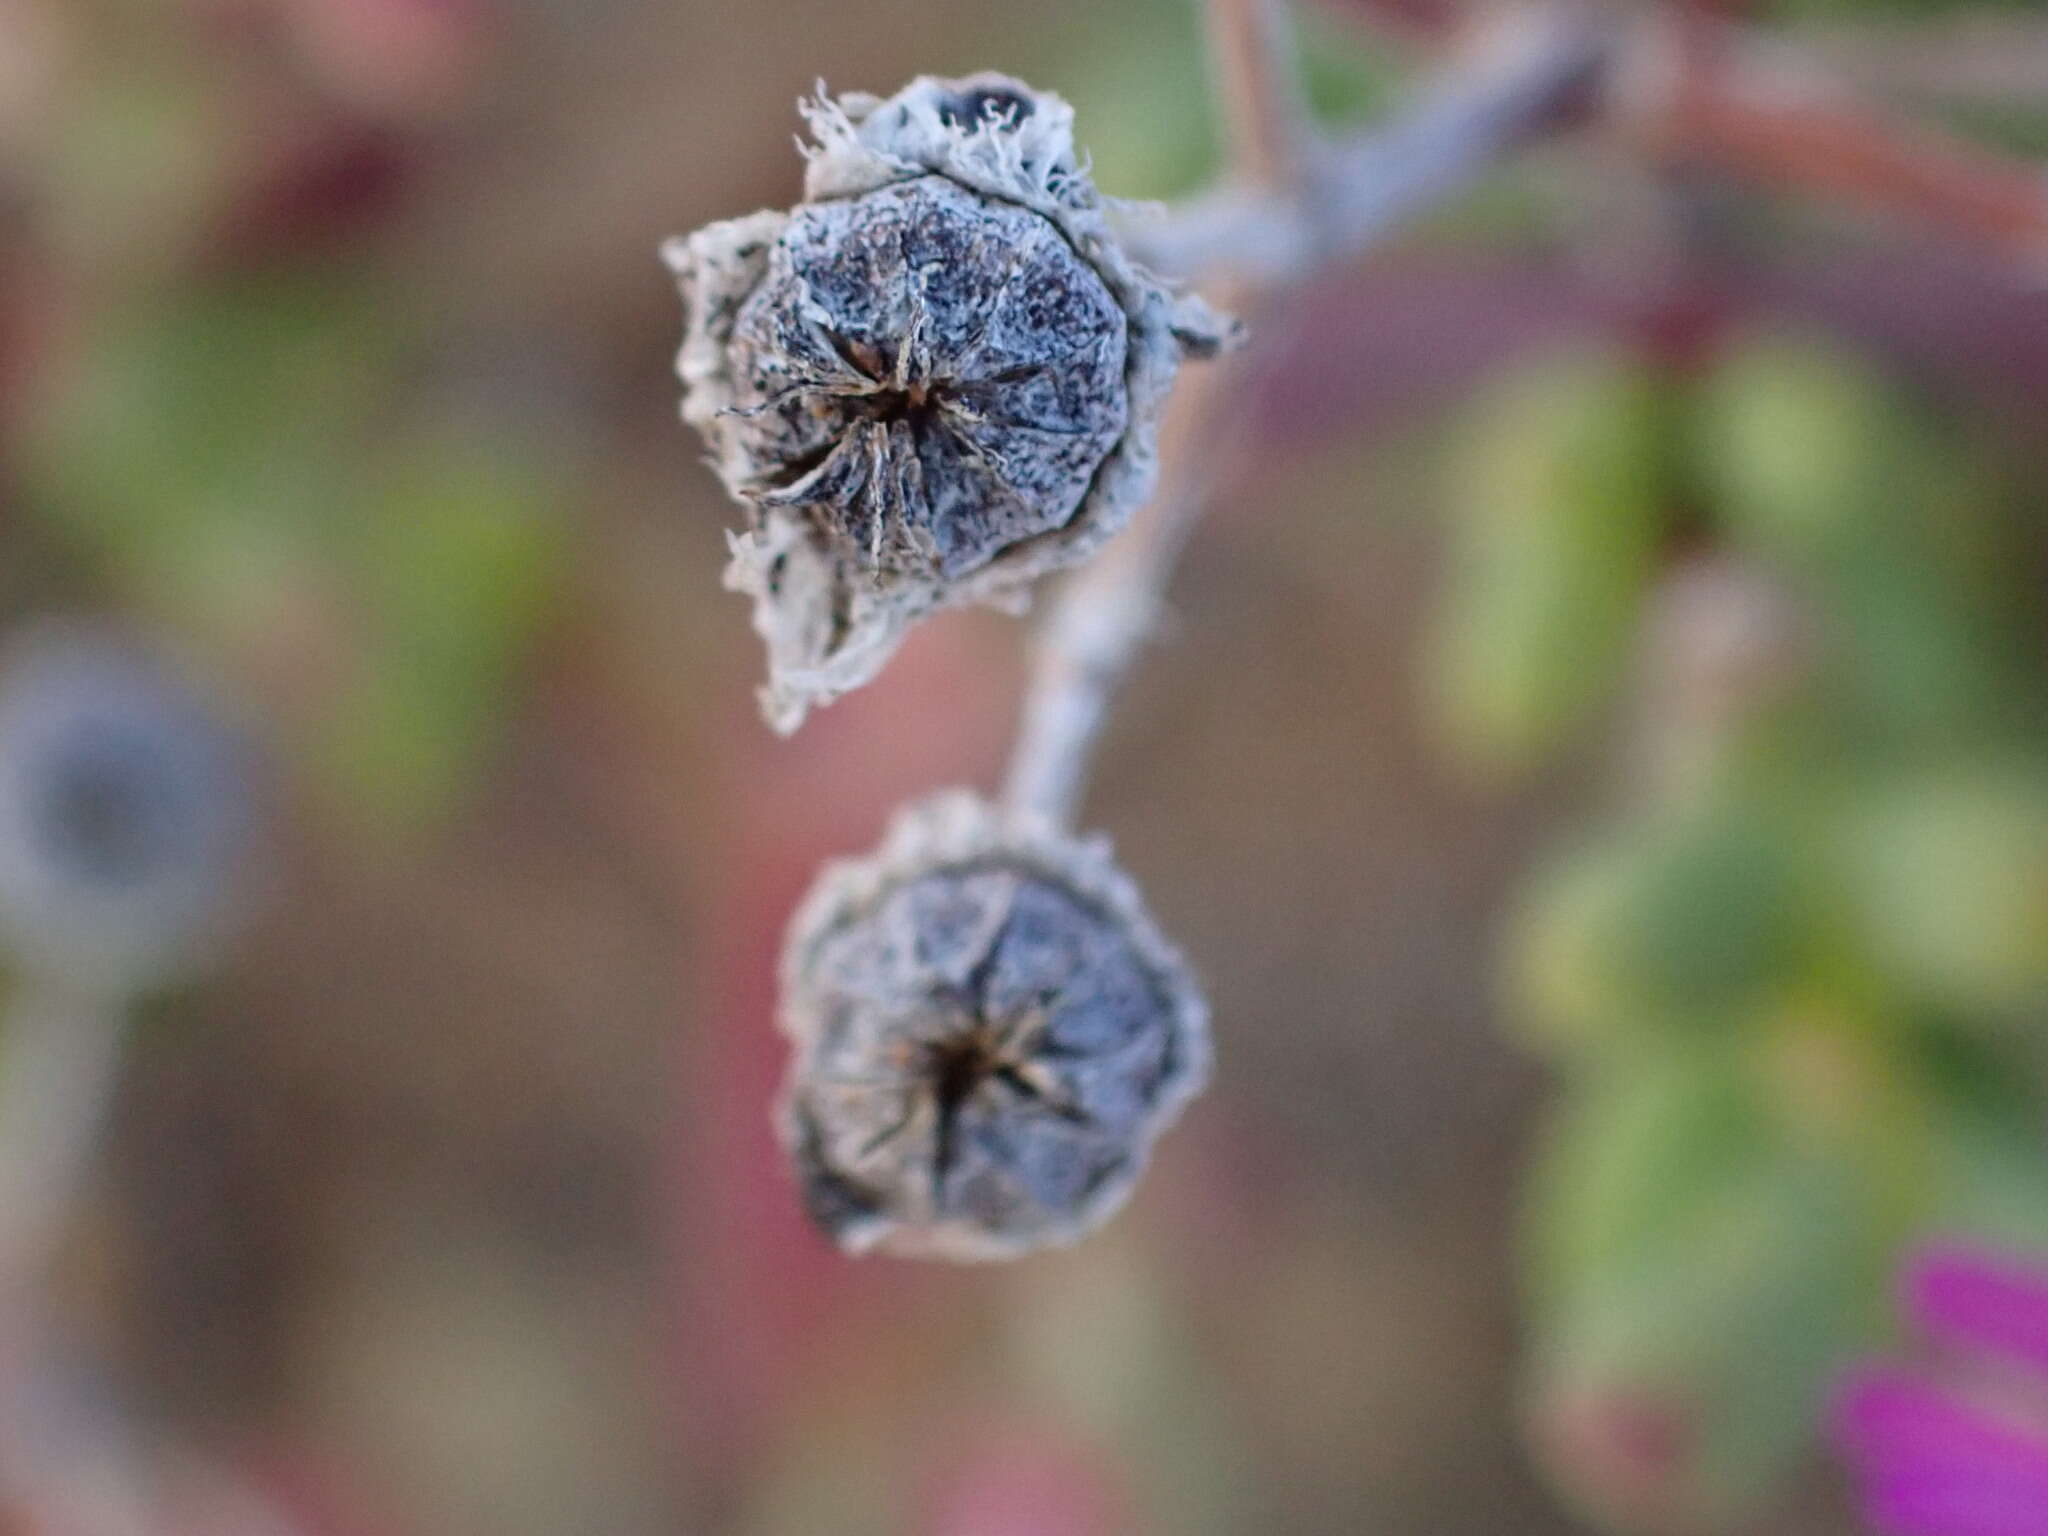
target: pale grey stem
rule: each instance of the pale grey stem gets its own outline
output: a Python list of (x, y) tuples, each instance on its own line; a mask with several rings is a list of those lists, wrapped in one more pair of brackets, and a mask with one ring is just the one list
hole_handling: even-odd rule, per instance
[(1036, 635), (1033, 667), (1004, 792), (1005, 807), (1069, 826), (1077, 811), (1090, 754), (1113, 693), (1147, 635), (1153, 631), (1171, 567), (1202, 507), (1202, 492), (1189, 488), (1156, 496), (1109, 546), (1062, 588)]
[[(1464, 71), (1392, 124), (1356, 141), (1305, 146), (1300, 175), (1282, 174), (1201, 200), (1139, 236), (1139, 257), (1180, 276), (1229, 274), (1223, 306), (1244, 313), (1281, 294), (1330, 261), (1363, 253), (1422, 210), (1466, 188), (1505, 154), (1561, 116), (1600, 62), (1599, 46), (1574, 13), (1543, 13), (1540, 22), (1521, 17), (1490, 28)], [(1116, 688), (1154, 625), (1172, 566), (1210, 494), (1222, 436), (1244, 416), (1215, 410), (1218, 396), (1245, 387), (1242, 365), (1212, 362), (1180, 382), (1165, 428), (1162, 490), (1094, 562), (1068, 579), (1041, 626), (1003, 798), (1008, 810), (1070, 825), (1078, 808), (1091, 751)], [(1273, 12), (1248, 0), (1214, 0), (1212, 10), (1225, 84), (1256, 79), (1258, 72), (1227, 51), (1273, 41)], [(1274, 114), (1252, 104), (1225, 115), (1269, 136)], [(1268, 151), (1253, 145), (1232, 156), (1234, 164), (1259, 164)]]
[(14, 1000), (0, 1042), (0, 1308), (13, 1317), (24, 1309), (61, 1236), (64, 1219), (90, 1166), (92, 1150), (114, 1083), (126, 1021), (121, 999), (30, 980)]
[(1254, 186), (1236, 180), (1169, 210), (1151, 222), (1132, 221), (1127, 240), (1141, 261), (1165, 275), (1194, 280), (1223, 269), (1268, 287), (1296, 282), (1337, 261), (1353, 258), (1428, 208), (1463, 190), (1511, 151), (1556, 125), (1597, 82), (1609, 48), (1606, 34), (1577, 8), (1507, 12), (1477, 31), (1467, 56), (1431, 94), (1388, 126), (1309, 145), (1306, 173), (1296, 186)]
[(1302, 192), (1315, 132), (1301, 83), (1289, 0), (1210, 0), (1206, 7), (1211, 63), (1228, 162), (1227, 174), (1232, 183), (1295, 193)]
[[(1218, 362), (1180, 384), (1163, 427), (1161, 487), (1120, 536), (1062, 588), (1040, 631), (1004, 796), (1007, 810), (1069, 825), (1076, 812), (1089, 756), (1115, 689), (1155, 620), (1172, 564), (1207, 499), (1206, 479), (1197, 466), (1216, 462), (1215, 435), (1200, 430), (1223, 383), (1237, 375), (1236, 367)], [(1305, 195), (1314, 145), (1300, 85), (1287, 0), (1205, 0), (1208, 32), (1228, 164), (1236, 183), (1276, 197)], [(1238, 282), (1225, 307), (1242, 310), (1257, 297), (1249, 285)]]

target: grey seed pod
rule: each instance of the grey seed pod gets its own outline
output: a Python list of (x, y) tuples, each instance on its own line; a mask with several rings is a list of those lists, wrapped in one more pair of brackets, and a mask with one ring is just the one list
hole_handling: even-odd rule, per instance
[(1157, 1136), (1206, 1081), (1209, 1058), (1206, 1002), (1178, 952), (1161, 936), (1101, 838), (1074, 840), (1043, 824), (1008, 821), (976, 796), (954, 790), (903, 809), (874, 856), (828, 865), (793, 919), (782, 960), (782, 1027), (795, 1046), (776, 1120), (809, 1213), (844, 1249), (962, 1260), (1002, 1259), (1080, 1238), (1126, 1200)]
[(702, 431), (725, 486), (752, 509), (752, 526), (733, 538), (727, 585), (750, 596), (770, 660), (763, 707), (778, 729), (793, 729), (807, 710), (871, 679), (915, 620), (944, 605), (1018, 602), (1036, 576), (1078, 562), (1121, 526), (1154, 483), (1157, 418), (1182, 355), (1212, 354), (1235, 332), (1198, 300), (1172, 292), (1125, 257), (1105, 221), (1106, 204), (1075, 157), (1068, 104), (999, 74), (956, 80), (921, 77), (892, 98), (819, 96), (802, 107), (814, 134), (800, 206), (713, 224), (664, 248), (684, 295), (683, 416)]
[(169, 979), (195, 961), (231, 915), (253, 823), (251, 785), (239, 750), (190, 693), (121, 638), (83, 622), (47, 621), (14, 638), (0, 663), (0, 941), (14, 964), (96, 990), (130, 991)]

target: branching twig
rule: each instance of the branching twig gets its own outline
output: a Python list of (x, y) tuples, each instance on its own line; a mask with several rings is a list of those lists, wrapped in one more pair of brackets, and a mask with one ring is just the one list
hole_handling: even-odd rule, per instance
[(1125, 530), (1062, 588), (1037, 633), (1032, 672), (1004, 794), (1005, 806), (1065, 824), (1072, 821), (1084, 780), (1089, 754), (1116, 686), (1154, 624), (1172, 565), (1204, 504), (1211, 470), (1222, 456), (1216, 436), (1204, 430), (1221, 416), (1213, 405), (1237, 370), (1235, 363), (1215, 362), (1182, 382), (1162, 429), (1162, 481), (1158, 491)]
[(1132, 232), (1131, 245), (1148, 263), (1173, 276), (1195, 277), (1222, 267), (1279, 282), (1355, 250), (1521, 139), (1544, 132), (1575, 104), (1635, 154), (1688, 164), (1769, 188), (1814, 195), (1987, 244), (2037, 272), (2048, 265), (2048, 178), (2040, 168), (1899, 116), (1861, 97), (1813, 55), (1749, 28), (1694, 12), (1653, 11), (1624, 20), (1562, 9), (1510, 12), (1480, 35), (1488, 45), (1480, 60), (1457, 71), (1444, 95), (1397, 130), (1315, 147), (1305, 190), (1250, 190), (1235, 181), (1175, 209), (1167, 220)]
[[(1212, 296), (1239, 314), (1254, 314), (1303, 277), (1326, 251), (1363, 251), (1411, 214), (1464, 186), (1556, 112), (1588, 65), (1587, 39), (1577, 27), (1499, 35), (1479, 63), (1391, 127), (1360, 143), (1333, 150), (1299, 131), (1291, 53), (1273, 7), (1250, 0), (1211, 0), (1212, 33), (1220, 56), (1218, 78), (1231, 97), (1222, 115), (1237, 141), (1227, 159), (1259, 179), (1239, 181), (1212, 206), (1236, 211), (1204, 233), (1200, 209), (1173, 221), (1187, 267), (1228, 270)], [(1116, 540), (1062, 590), (1041, 629), (1005, 795), (1007, 806), (1067, 823), (1076, 809), (1089, 753), (1117, 684), (1153, 624), (1172, 563), (1212, 489), (1216, 469), (1244, 415), (1216, 408), (1242, 385), (1243, 362), (1209, 364), (1181, 382), (1164, 425), (1161, 490)], [(1341, 165), (1346, 185), (1331, 186), (1326, 171)], [(1154, 245), (1143, 253), (1158, 262), (1163, 251)], [(1277, 229), (1279, 244), (1261, 245)]]
[[(2048, 256), (2048, 176), (1926, 130), (1900, 126), (1788, 52), (1770, 49), (1732, 24), (1653, 16), (1624, 23), (1566, 6), (1505, 12), (1476, 35), (1477, 45), (1438, 90), (1388, 127), (1337, 142), (1316, 139), (1300, 106), (1279, 0), (1209, 0), (1232, 179), (1128, 237), (1135, 255), (1165, 274), (1228, 283), (1216, 296), (1241, 312), (1255, 310), (1328, 263), (1358, 256), (1428, 207), (1464, 189), (1517, 147), (1581, 116), (1594, 117), (1640, 151), (1740, 175), (1756, 182), (1822, 193), (1959, 231), (2038, 263)], [(1010, 808), (1070, 819), (1109, 697), (1154, 621), (1165, 579), (1212, 482), (1220, 427), (1236, 418), (1212, 408), (1243, 365), (1212, 366), (1180, 386), (1165, 427), (1161, 492), (1102, 556), (1069, 581), (1043, 625), (1005, 796)]]
[[(1179, 386), (1161, 431), (1162, 484), (1128, 528), (1064, 587), (1038, 633), (1033, 669), (1004, 795), (1006, 808), (1066, 824), (1074, 815), (1088, 759), (1112, 694), (1137, 649), (1152, 628), (1170, 567), (1204, 501), (1206, 478), (1194, 465), (1214, 462), (1201, 429), (1215, 415), (1210, 406), (1236, 367), (1220, 362), (1209, 364)], [(1209, 0), (1207, 10), (1228, 162), (1240, 186), (1254, 196), (1301, 201), (1305, 195), (1310, 133), (1295, 74), (1295, 59), (1284, 0)], [(1253, 295), (1241, 280), (1235, 292), (1212, 295), (1234, 310)]]
[(1229, 182), (1176, 208), (1165, 219), (1131, 229), (1128, 242), (1142, 261), (1169, 275), (1192, 279), (1224, 270), (1266, 287), (1295, 283), (1330, 262), (1355, 256), (1428, 207), (1463, 189), (1515, 147), (1567, 121), (1597, 79), (1607, 43), (1592, 21), (1569, 8), (1506, 12), (1480, 28), (1437, 90), (1389, 126), (1305, 146), (1302, 172), (1289, 184)]

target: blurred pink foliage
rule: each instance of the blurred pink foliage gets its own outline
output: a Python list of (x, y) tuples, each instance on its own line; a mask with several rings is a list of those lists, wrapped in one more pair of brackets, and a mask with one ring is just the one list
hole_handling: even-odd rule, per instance
[(927, 1536), (1107, 1536), (1130, 1529), (1130, 1514), (1115, 1496), (1109, 1469), (1054, 1428), (1043, 1424), (987, 1425), (969, 1441), (950, 1475), (938, 1485), (921, 1530)]

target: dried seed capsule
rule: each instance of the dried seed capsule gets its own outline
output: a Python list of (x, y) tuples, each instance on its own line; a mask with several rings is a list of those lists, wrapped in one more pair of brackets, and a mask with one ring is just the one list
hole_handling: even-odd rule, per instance
[(753, 509), (753, 526), (735, 538), (727, 585), (752, 596), (771, 665), (764, 706), (779, 728), (793, 728), (806, 710), (872, 678), (914, 620), (942, 605), (1015, 600), (1036, 576), (1079, 560), (1119, 527), (1153, 483), (1156, 418), (1182, 354), (1215, 351), (1230, 329), (1196, 300), (1174, 295), (1123, 256), (1104, 220), (1104, 203), (1075, 159), (1067, 104), (998, 74), (952, 81), (921, 78), (891, 99), (821, 97), (804, 107), (814, 133), (802, 205), (712, 225), (665, 248), (685, 296), (684, 415), (704, 433), (726, 486)]
[(127, 991), (171, 978), (194, 960), (232, 914), (253, 827), (252, 789), (241, 752), (199, 702), (162, 669), (112, 633), (76, 622), (46, 622), (13, 639), (0, 672), (0, 937), (13, 963), (76, 983)]
[(1126, 1199), (1155, 1138), (1206, 1080), (1207, 1008), (1183, 961), (1158, 932), (1101, 839), (1075, 841), (1041, 826), (1018, 826), (972, 795), (954, 791), (906, 808), (874, 857), (829, 865), (793, 920), (783, 959), (783, 1026), (795, 1048), (777, 1119), (812, 1218), (845, 1248), (964, 1260), (996, 1259), (1079, 1238)]

